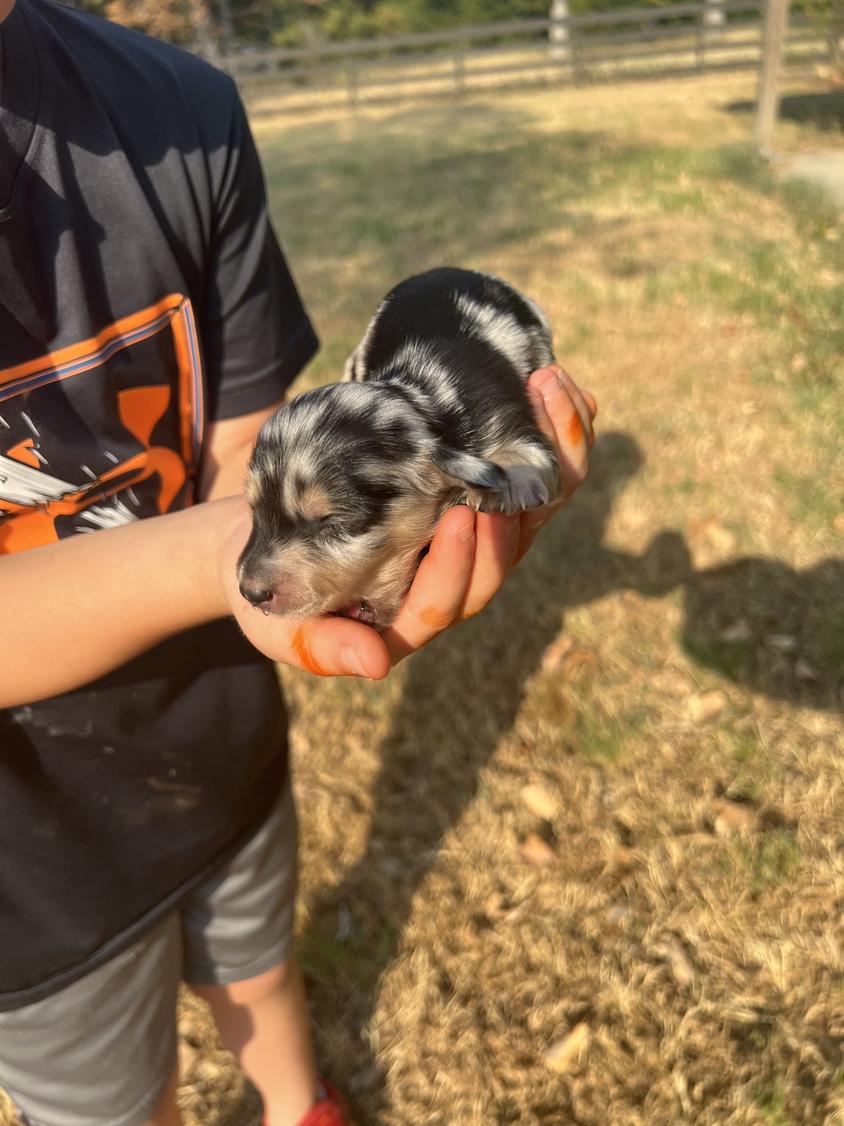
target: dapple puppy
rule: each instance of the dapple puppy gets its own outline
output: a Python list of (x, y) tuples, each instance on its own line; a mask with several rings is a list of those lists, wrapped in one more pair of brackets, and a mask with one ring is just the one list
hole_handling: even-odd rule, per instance
[(529, 373), (553, 361), (550, 328), (542, 310), (508, 284), (490, 275), (454, 268), (438, 268), (403, 281), (384, 298), (346, 366), (345, 381), (306, 392), (281, 408), (262, 427), (249, 466), (246, 494), (253, 513), (253, 529), (237, 566), (242, 595), (262, 611), (299, 617), (338, 613), (383, 628), (393, 619), (441, 516), (449, 506), (464, 502), (483, 512), (515, 513), (554, 501), (561, 488), (555, 447), (538, 428), (525, 385)]

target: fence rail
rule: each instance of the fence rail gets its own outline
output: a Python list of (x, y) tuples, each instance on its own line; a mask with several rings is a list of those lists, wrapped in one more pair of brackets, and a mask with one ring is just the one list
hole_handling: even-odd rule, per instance
[[(352, 104), (414, 97), (529, 82), (584, 83), (745, 69), (758, 66), (762, 47), (762, 18), (766, 0), (701, 0), (662, 7), (643, 7), (554, 18), (524, 19), (366, 41), (329, 42), (293, 48), (234, 51), (216, 60), (239, 82), (247, 98), (271, 93), (276, 107), (294, 110), (333, 101)], [(814, 23), (799, 15), (791, 21), (785, 61), (806, 64), (829, 59), (833, 46)]]

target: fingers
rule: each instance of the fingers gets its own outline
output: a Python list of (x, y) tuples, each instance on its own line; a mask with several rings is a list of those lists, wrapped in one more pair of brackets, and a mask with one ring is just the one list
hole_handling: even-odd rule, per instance
[(591, 425), (597, 413), (597, 403), (591, 393), (582, 391), (568, 373), (559, 365), (551, 365), (575, 404), (587, 435), (591, 433)]
[(429, 552), (421, 563), (409, 592), (393, 624), (382, 636), (392, 660), (397, 661), (424, 645), (458, 618), (465, 599), (473, 569), (475, 552), (475, 514), (463, 505), (449, 510), (440, 522)]
[(337, 617), (309, 619), (293, 623), (290, 644), (292, 658), (289, 663), (297, 664), (308, 672), (320, 676), (348, 675), (379, 679), (387, 675), (390, 667), (390, 658), (382, 639), (374, 630), (357, 622)]
[(565, 502), (561, 500), (551, 505), (544, 506), (538, 509), (532, 510), (522, 515), (519, 527), (519, 544), (513, 562), (514, 566), (519, 562), (529, 549), (541, 528), (545, 525)]
[[(555, 366), (541, 369), (530, 377), (528, 388), (536, 411), (538, 424), (557, 447), (560, 463), (563, 499), (567, 499), (584, 480), (588, 465), (588, 448), (594, 440), (591, 421), (592, 416), (589, 404), (562, 369)], [(574, 390), (569, 391), (569, 383)]]
[(507, 516), (492, 514), (478, 513), (476, 519), (476, 548), (470, 579), (461, 611), (461, 618), (471, 617), (485, 607), (504, 582), (515, 561), (520, 542), (520, 519), (518, 515)]
[(523, 514), (520, 525), (519, 544), (515, 559), (517, 563), (528, 550), (539, 531), (557, 510), (572, 494), (585, 478), (588, 466), (588, 450), (594, 442), (592, 423), (597, 413), (597, 404), (590, 392), (582, 392), (568, 374), (556, 363), (532, 374), (528, 382), (528, 390), (532, 399), (540, 428), (556, 445), (560, 460), (562, 495), (555, 503)]

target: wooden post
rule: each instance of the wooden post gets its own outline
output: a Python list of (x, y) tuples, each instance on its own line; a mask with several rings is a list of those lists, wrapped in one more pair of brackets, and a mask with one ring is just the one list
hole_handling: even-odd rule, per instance
[(455, 45), (455, 53), (453, 59), (455, 87), (458, 94), (465, 92), (465, 53), (459, 43)]
[(722, 38), (726, 21), (726, 17), (723, 5), (723, 0), (705, 0), (706, 5), (698, 31), (697, 50), (697, 59), (699, 68), (704, 69), (706, 61), (705, 56), (707, 46), (715, 46)]
[(231, 11), (230, 0), (218, 0), (218, 9), (220, 32), (220, 43), (223, 54), (227, 56), (232, 52), (234, 41), (232, 13)]
[(787, 31), (789, 0), (767, 0), (763, 36), (763, 47), (760, 67), (755, 128), (755, 142), (760, 155), (765, 159), (773, 159), (773, 132), (779, 108), (779, 96), (778, 85)]
[(193, 48), (196, 53), (215, 64), (219, 62), (219, 53), (218, 44), (214, 31), (212, 14), (208, 0), (190, 0), (189, 9), (191, 22), (194, 32), (194, 39)]
[(358, 89), (359, 81), (358, 69), (353, 58), (349, 56), (346, 61), (346, 68), (347, 88), (348, 102), (351, 108), (357, 108), (358, 100)]
[(555, 62), (566, 63), (570, 61), (571, 57), (570, 37), (568, 24), (569, 12), (567, 0), (552, 0), (549, 13), (550, 24), (549, 31), (550, 55)]

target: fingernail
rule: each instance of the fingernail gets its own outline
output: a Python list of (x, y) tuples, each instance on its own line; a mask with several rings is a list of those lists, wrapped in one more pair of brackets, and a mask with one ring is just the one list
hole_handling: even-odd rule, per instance
[(563, 386), (559, 376), (552, 369), (544, 370), (541, 375), (532, 381), (532, 386), (539, 391), (543, 398), (546, 399), (560, 392)]
[(351, 675), (369, 676), (358, 651), (353, 647), (348, 647), (341, 650), (340, 658), (340, 662), (344, 672)]
[(470, 521), (457, 529), (455, 533), (456, 538), (461, 542), (468, 542), (473, 538), (475, 530), (474, 525), (474, 521)]

